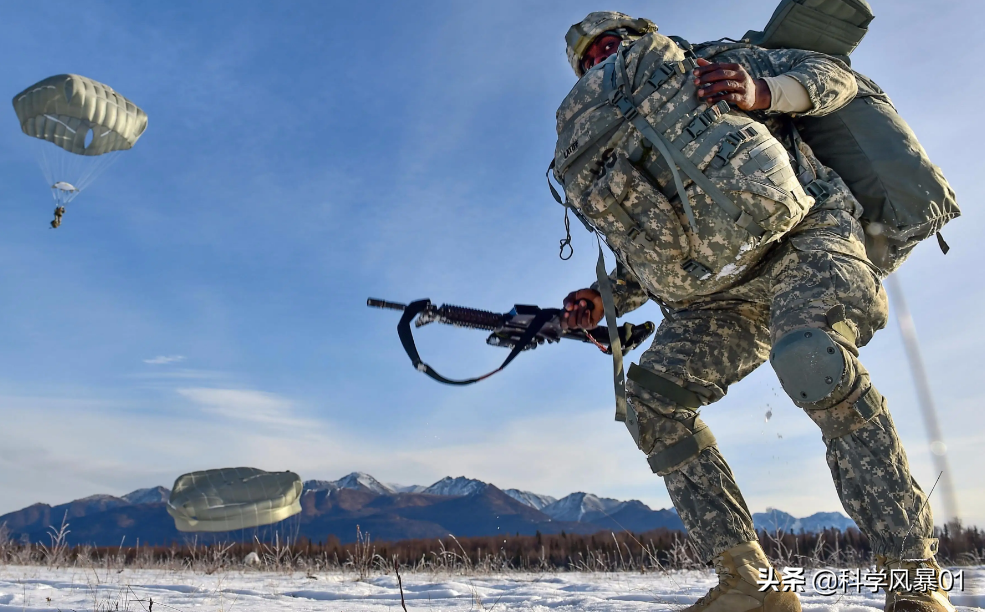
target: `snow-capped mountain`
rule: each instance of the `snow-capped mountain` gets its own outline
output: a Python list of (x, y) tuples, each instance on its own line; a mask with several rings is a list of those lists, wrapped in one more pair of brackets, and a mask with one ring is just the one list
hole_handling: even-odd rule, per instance
[(446, 477), (423, 490), (421, 493), (436, 495), (453, 496), (462, 496), (471, 495), (482, 492), (489, 485), (484, 482), (460, 476), (455, 478), (450, 477)]
[(313, 480), (304, 481), (303, 485), (304, 491), (329, 491), (339, 489), (347, 489), (368, 491), (379, 494), (392, 494), (398, 491), (393, 488), (380, 482), (370, 475), (362, 472), (353, 472), (335, 481)]
[(599, 514), (604, 515), (617, 511), (620, 506), (625, 503), (611, 498), (600, 498), (592, 494), (581, 492), (573, 493), (540, 509), (555, 520), (568, 521), (582, 521), (588, 514)]
[(810, 532), (817, 532), (832, 528), (842, 530), (850, 528), (858, 528), (852, 519), (837, 512), (819, 512), (807, 517), (797, 518), (785, 512), (772, 508), (767, 508), (767, 512), (759, 513), (752, 513), (755, 529), (771, 532), (782, 530), (789, 533), (797, 533), (801, 531)]
[(158, 487), (139, 489), (122, 496), (121, 498), (132, 504), (141, 504), (166, 502), (170, 495), (170, 490), (162, 486), (156, 486)]
[(354, 472), (336, 481), (338, 488), (346, 489), (365, 490), (380, 494), (393, 494), (395, 491), (388, 486), (380, 482), (370, 475), (360, 472)]
[(314, 480), (308, 480), (303, 482), (303, 491), (306, 493), (310, 491), (331, 491), (339, 488), (336, 483), (338, 481)]
[(419, 493), (424, 491), (427, 487), (422, 485), (401, 485), (393, 483), (387, 483), (385, 484), (396, 492), (401, 493)]
[(69, 512), (69, 516), (78, 513), (84, 514), (96, 511), (100, 511), (126, 505), (127, 503), (123, 498), (105, 494), (96, 494), (70, 502), (71, 508)]
[(526, 491), (522, 491), (517, 489), (507, 489), (503, 492), (514, 499), (524, 504), (539, 510), (543, 510), (543, 508), (557, 501), (557, 499), (551, 496), (538, 494)]
[[(428, 487), (384, 484), (367, 474), (355, 472), (334, 481), (312, 480), (304, 482), (305, 492), (299, 521), (300, 533), (315, 540), (330, 533), (344, 543), (354, 538), (358, 527), (372, 524), (372, 534), (381, 541), (443, 537), (450, 533), (465, 536), (483, 536), (506, 533), (532, 535), (557, 533), (582, 534), (627, 530), (638, 534), (657, 529), (684, 530), (684, 525), (672, 509), (653, 509), (638, 500), (620, 501), (581, 492), (556, 500), (549, 496), (515, 489), (503, 491), (493, 484), (461, 476), (444, 478)], [(182, 537), (161, 503), (169, 493), (165, 486), (136, 490), (124, 496), (95, 495), (54, 506), (40, 503), (0, 516), (0, 520), (14, 539), (25, 538), (32, 542), (49, 542), (52, 527), (68, 523), (73, 543), (84, 542), (99, 546), (119, 545), (122, 540), (165, 545)], [(753, 515), (756, 527), (771, 532), (778, 528), (791, 532), (853, 527), (852, 520), (837, 512), (819, 513), (800, 519), (775, 509)]]

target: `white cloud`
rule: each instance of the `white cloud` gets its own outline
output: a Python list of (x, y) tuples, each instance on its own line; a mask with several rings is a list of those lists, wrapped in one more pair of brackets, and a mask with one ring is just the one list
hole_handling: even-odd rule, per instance
[(144, 363), (154, 365), (164, 365), (181, 362), (185, 360), (185, 356), (179, 355), (175, 355), (167, 356), (161, 355), (152, 358), (143, 360)]
[(212, 381), (230, 377), (227, 373), (218, 371), (183, 368), (173, 368), (164, 370), (144, 371), (128, 375), (128, 378), (143, 380), (174, 380), (179, 379), (212, 380)]
[[(34, 502), (61, 503), (96, 493), (122, 494), (138, 488), (170, 484), (179, 474), (200, 469), (244, 464), (273, 471), (291, 469), (306, 479), (335, 479), (353, 471), (364, 471), (383, 481), (427, 485), (445, 476), (469, 476), (506, 488), (514, 487), (559, 497), (578, 490), (621, 499), (638, 499), (656, 509), (671, 505), (662, 480), (651, 472), (622, 425), (612, 420), (610, 407), (518, 418), (481, 428), (435, 426), (403, 432), (386, 432), (386, 428), (354, 429), (333, 421), (299, 416), (303, 412), (297, 400), (268, 392), (233, 388), (184, 388), (177, 391), (183, 399), (220, 418), (203, 420), (200, 413), (133, 410), (133, 406), (87, 399), (0, 396), (0, 404), (12, 408), (0, 438), (0, 513), (16, 510)], [(720, 436), (723, 453), (732, 463), (752, 511), (760, 511), (771, 505), (802, 517), (820, 510), (841, 510), (823, 459), (823, 446), (816, 433), (804, 435), (783, 426), (784, 440), (777, 440), (772, 429), (758, 435)], [(949, 440), (949, 452), (967, 522), (981, 525), (985, 496), (981, 476), (968, 469), (982, 438), (973, 435)], [(928, 458), (914, 443), (910, 459), (921, 482), (931, 483)], [(781, 424), (792, 409), (779, 411), (769, 425)], [(720, 431), (728, 431), (729, 419), (719, 419)]]
[(292, 401), (274, 394), (255, 390), (223, 388), (180, 388), (175, 391), (191, 401), (204, 407), (208, 412), (227, 418), (251, 422), (286, 426), (291, 427), (309, 425), (311, 424), (299, 419), (294, 415), (294, 406)]

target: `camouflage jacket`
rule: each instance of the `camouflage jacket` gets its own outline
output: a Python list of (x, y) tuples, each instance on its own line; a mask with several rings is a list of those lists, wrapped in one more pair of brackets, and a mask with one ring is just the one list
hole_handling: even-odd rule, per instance
[[(854, 99), (858, 92), (858, 85), (851, 68), (836, 58), (812, 51), (780, 49), (772, 50), (739, 43), (707, 43), (694, 46), (696, 56), (713, 62), (740, 64), (753, 78), (774, 77), (783, 74), (791, 76), (804, 86), (813, 104), (812, 109), (800, 114), (821, 116), (838, 111)], [(657, 301), (662, 308), (675, 310), (686, 307), (688, 303), (666, 303), (651, 294), (626, 266), (619, 265), (609, 274), (618, 317), (642, 306), (650, 299)], [(825, 209), (846, 209), (857, 217), (862, 211), (847, 187), (834, 172), (820, 163), (805, 143), (799, 142), (802, 159), (812, 168), (800, 181), (805, 184), (814, 178), (819, 178), (831, 183), (833, 193), (824, 203)], [(785, 114), (769, 111), (756, 111), (748, 114), (765, 124), (778, 140), (792, 153), (792, 139)], [(791, 237), (821, 222), (816, 215), (810, 215), (790, 233)], [(864, 257), (864, 253), (857, 253), (852, 249), (850, 255)], [(756, 273), (754, 268), (743, 278), (748, 278)], [(598, 289), (598, 284), (594, 283), (591, 288)]]

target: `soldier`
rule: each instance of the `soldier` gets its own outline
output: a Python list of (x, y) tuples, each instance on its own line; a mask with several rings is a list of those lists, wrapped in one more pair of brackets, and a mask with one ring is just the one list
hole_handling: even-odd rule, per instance
[(62, 217), (66, 210), (64, 206), (57, 206), (54, 212), (54, 218), (50, 224), (51, 228), (58, 228), (62, 221)]
[[(858, 352), (888, 320), (888, 304), (877, 269), (867, 260), (859, 220), (862, 209), (843, 181), (815, 158), (805, 143), (791, 138), (783, 119), (788, 114), (822, 115), (837, 111), (853, 99), (858, 88), (852, 73), (841, 61), (815, 52), (712, 43), (696, 47), (697, 65), (693, 72), (698, 97), (710, 106), (722, 100), (762, 121), (799, 163), (796, 182), (822, 181), (828, 188), (797, 225), (746, 269), (733, 270), (733, 280), (709, 295), (688, 290), (688, 283), (661, 275), (660, 254), (620, 248), (606, 235), (620, 263), (609, 276), (616, 314), (621, 316), (654, 299), (665, 313), (651, 347), (631, 369), (626, 386), (630, 416), (626, 421), (653, 471), (661, 476), (690, 537), (706, 561), (714, 561), (720, 584), (686, 610), (715, 612), (784, 611), (801, 609), (796, 593), (760, 589), (759, 576), (772, 569), (759, 544), (751, 516), (731, 470), (697, 410), (722, 398), (729, 387), (769, 359), (785, 390), (821, 429), (828, 465), (843, 506), (869, 540), (881, 568), (907, 572), (911, 580), (918, 569), (940, 575), (928, 498), (913, 478), (887, 406), (858, 358)], [(619, 51), (640, 58), (657, 35), (654, 23), (614, 12), (596, 12), (571, 28), (566, 36), (568, 59), (579, 78)], [(564, 300), (564, 327), (591, 329), (603, 318), (604, 304), (598, 284), (570, 293)], [(886, 591), (886, 612), (933, 612), (953, 610), (945, 591), (935, 588), (923, 592), (898, 586)], [(558, 113), (559, 135), (576, 111), (568, 111), (581, 101), (574, 89)], [(576, 212), (579, 186), (555, 169)], [(559, 163), (581, 144), (560, 141), (554, 162)], [(666, 235), (669, 229), (653, 225), (645, 227), (650, 235)], [(612, 184), (624, 179), (609, 165)], [(653, 214), (651, 224), (669, 217)]]

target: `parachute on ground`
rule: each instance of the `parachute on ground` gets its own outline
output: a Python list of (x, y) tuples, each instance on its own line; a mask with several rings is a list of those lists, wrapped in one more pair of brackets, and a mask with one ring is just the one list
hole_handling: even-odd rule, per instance
[(300, 499), (303, 484), (298, 475), (292, 472), (270, 472), (248, 467), (237, 467), (192, 472), (181, 476), (175, 481), (167, 505), (167, 512), (174, 518), (177, 529), (181, 531), (208, 532), (218, 532), (251, 528), (278, 522), (301, 512)]
[(73, 199), (114, 162), (119, 152), (129, 150), (145, 131), (148, 120), (146, 113), (129, 100), (106, 85), (80, 75), (64, 74), (46, 78), (14, 96), (13, 105), (23, 132), (37, 140), (39, 162), (57, 205), (62, 207)]

